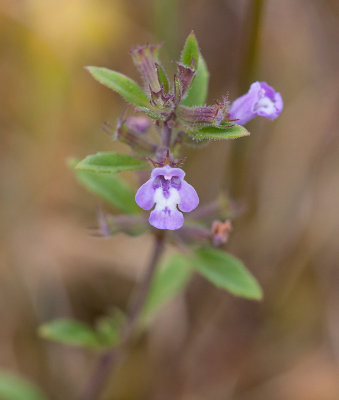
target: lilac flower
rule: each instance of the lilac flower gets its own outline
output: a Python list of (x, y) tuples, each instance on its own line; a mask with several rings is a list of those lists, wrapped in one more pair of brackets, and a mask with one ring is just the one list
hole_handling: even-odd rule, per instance
[(179, 168), (173, 168), (166, 164), (164, 167), (154, 169), (151, 174), (151, 178), (140, 187), (135, 196), (136, 203), (144, 210), (150, 210), (155, 204), (155, 208), (152, 211), (149, 218), (149, 223), (156, 228), (161, 229), (175, 230), (181, 228), (184, 222), (183, 214), (177, 208), (184, 212), (190, 212), (198, 206), (199, 202), (198, 196), (194, 188), (184, 180), (185, 172)]
[(277, 92), (265, 82), (255, 82), (251, 84), (248, 93), (235, 100), (230, 107), (229, 114), (230, 119), (235, 120), (236, 124), (242, 125), (246, 124), (248, 121), (257, 116), (262, 116), (271, 119), (277, 118), (280, 114), (283, 108), (283, 102), (280, 93)]

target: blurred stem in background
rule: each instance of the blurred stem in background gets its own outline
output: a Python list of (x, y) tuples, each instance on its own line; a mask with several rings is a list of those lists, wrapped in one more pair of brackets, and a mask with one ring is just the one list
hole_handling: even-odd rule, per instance
[[(240, 71), (238, 85), (239, 91), (238, 95), (242, 95), (248, 91), (251, 82), (255, 81), (257, 77), (255, 76), (258, 63), (260, 47), (260, 38), (263, 14), (264, 10), (265, 0), (254, 0), (249, 2), (248, 13), (245, 24), (248, 27), (247, 42), (244, 48), (244, 52), (243, 61), (239, 64), (243, 66)], [(246, 183), (246, 177), (248, 170), (247, 166), (250, 153), (250, 148), (252, 140), (250, 139), (245, 141), (240, 140), (233, 143), (230, 162), (227, 166), (232, 171), (231, 182), (231, 196), (236, 197), (243, 194)], [(224, 179), (228, 186), (229, 185), (228, 180)]]
[(153, 31), (155, 35), (155, 39), (159, 41), (166, 41), (166, 52), (170, 60), (176, 59), (178, 55), (179, 51), (178, 40), (180, 35), (179, 24), (178, 0), (152, 0), (153, 16)]
[(164, 234), (161, 230), (154, 235), (154, 244), (149, 265), (143, 279), (138, 286), (129, 306), (128, 314), (126, 322), (122, 332), (121, 343), (119, 346), (109, 350), (101, 356), (94, 370), (93, 374), (89, 379), (84, 391), (79, 400), (98, 400), (103, 390), (109, 375), (115, 372), (127, 355), (134, 338), (135, 331), (138, 325), (142, 310), (146, 301), (152, 280), (164, 248)]

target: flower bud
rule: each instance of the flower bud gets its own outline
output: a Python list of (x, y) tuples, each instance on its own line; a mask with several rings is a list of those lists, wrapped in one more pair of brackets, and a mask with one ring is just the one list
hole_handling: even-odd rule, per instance
[(235, 121), (238, 125), (243, 125), (252, 119), (257, 116), (262, 116), (271, 119), (277, 118), (280, 114), (283, 108), (283, 101), (281, 95), (265, 82), (253, 82), (248, 93), (235, 100), (231, 105), (229, 113), (230, 119)]
[(144, 135), (148, 127), (146, 117), (131, 117), (133, 118), (128, 118), (124, 121), (119, 121), (117, 126), (116, 133), (116, 139), (130, 146), (133, 151), (138, 154), (143, 155), (154, 155), (157, 149), (157, 145)]

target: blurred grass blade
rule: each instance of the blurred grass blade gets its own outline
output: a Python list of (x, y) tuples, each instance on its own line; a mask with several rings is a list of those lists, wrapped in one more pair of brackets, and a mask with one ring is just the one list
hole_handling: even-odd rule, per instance
[[(128, 214), (135, 214), (140, 213), (140, 209), (135, 202), (134, 198), (135, 194), (125, 182), (125, 181), (116, 175), (106, 174), (90, 171), (73, 169), (78, 180), (90, 191), (98, 195), (107, 201), (121, 211)], [(70, 164), (73, 168), (79, 161), (74, 159), (70, 161)]]
[(225, 252), (211, 248), (204, 248), (197, 251), (196, 252), (193, 265), (199, 272), (202, 275), (212, 283), (220, 288), (228, 290), (231, 293), (237, 296), (258, 300), (262, 298), (262, 291), (258, 283), (251, 273), (246, 269), (242, 262), (233, 256)]
[(21, 378), (10, 373), (4, 371), (0, 371), (0, 399), (3, 400), (47, 400), (47, 397), (36, 387), (31, 383)]
[(135, 81), (120, 73), (107, 68), (101, 67), (88, 66), (87, 69), (96, 80), (105, 86), (115, 91), (121, 95), (125, 100), (135, 105), (143, 107), (149, 107), (149, 100), (147, 96), (140, 87)]
[(219, 127), (215, 126), (211, 126), (200, 128), (195, 131), (187, 132), (191, 135), (198, 139), (212, 139), (216, 140), (221, 139), (234, 139), (250, 135), (250, 134), (245, 127), (235, 124), (227, 126), (225, 125), (220, 125)]
[(199, 46), (195, 35), (193, 31), (192, 31), (187, 38), (183, 49), (181, 55), (181, 63), (185, 65), (186, 66), (191, 67), (195, 69), (197, 68), (199, 59)]
[(143, 312), (143, 320), (149, 320), (163, 305), (169, 301), (185, 287), (191, 275), (191, 269), (189, 266), (189, 261), (184, 255), (176, 254), (169, 259), (157, 270), (153, 279), (146, 303)]
[(88, 156), (77, 164), (75, 168), (78, 170), (82, 170), (91, 171), (99, 173), (112, 173), (112, 174), (123, 171), (145, 169), (151, 168), (147, 163), (127, 154), (122, 154), (111, 152), (101, 152), (93, 155)]
[(81, 322), (70, 319), (57, 319), (43, 325), (39, 327), (39, 335), (44, 338), (53, 341), (68, 345), (90, 348), (96, 348), (101, 347), (95, 331), (89, 326)]
[(206, 101), (208, 90), (209, 78), (209, 74), (207, 66), (205, 61), (200, 53), (198, 64), (198, 67), (196, 72), (192, 83), (185, 98), (181, 104), (187, 106), (203, 106)]

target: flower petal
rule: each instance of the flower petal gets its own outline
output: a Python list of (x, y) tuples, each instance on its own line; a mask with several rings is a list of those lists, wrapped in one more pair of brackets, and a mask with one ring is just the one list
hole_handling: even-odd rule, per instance
[(193, 210), (198, 206), (199, 202), (199, 198), (197, 193), (193, 186), (189, 184), (185, 181), (183, 180), (181, 183), (181, 187), (179, 190), (180, 200), (179, 204), (178, 204), (181, 211), (185, 212), (189, 212)]
[(151, 212), (149, 219), (149, 223), (153, 226), (158, 229), (162, 229), (175, 230), (179, 229), (183, 226), (184, 222), (184, 218), (182, 213), (175, 209), (164, 208), (166, 209), (160, 210), (156, 209)]
[(262, 116), (271, 119), (277, 118), (280, 114), (283, 108), (283, 102), (280, 93), (277, 92), (265, 82), (254, 82), (250, 87), (248, 93), (235, 100), (231, 105), (229, 113), (230, 119), (235, 120), (238, 125), (243, 125), (256, 116)]
[(153, 187), (153, 179), (151, 178), (139, 188), (135, 196), (135, 200), (139, 207), (140, 207), (145, 210), (148, 210), (152, 208), (154, 204), (154, 197), (155, 191)]
[(185, 173), (182, 169), (178, 168), (173, 168), (168, 165), (163, 166), (165, 167), (157, 168), (153, 169), (151, 175), (152, 178), (156, 178), (158, 176), (166, 176), (171, 177), (176, 176), (181, 179), (183, 179), (185, 175)]

